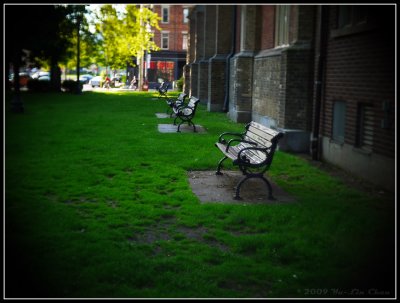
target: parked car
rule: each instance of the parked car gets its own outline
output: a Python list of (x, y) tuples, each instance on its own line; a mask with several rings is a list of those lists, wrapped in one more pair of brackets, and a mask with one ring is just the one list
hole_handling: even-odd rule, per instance
[(83, 74), (85, 75), (80, 75), (79, 79), (81, 83), (86, 84), (90, 83), (89, 82), (93, 77), (92, 75), (88, 74)]
[[(31, 78), (28, 73), (24, 72), (20, 72), (19, 75), (19, 79), (20, 87), (24, 87), (27, 86), (27, 83)], [(13, 83), (14, 75), (15, 74), (10, 74), (9, 81), (10, 79), (10, 83)]]
[(37, 78), (37, 80), (42, 81), (50, 81), (50, 76), (44, 75), (43, 76), (39, 76), (39, 78)]
[(34, 79), (39, 79), (39, 78), (44, 76), (49, 77), (50, 77), (50, 72), (42, 71), (38, 71), (40, 72), (37, 72), (33, 74), (32, 74), (31, 78)]
[(122, 77), (120, 74), (115, 74), (111, 79), (112, 82), (118, 81), (119, 83), (121, 81)]
[(102, 81), (102, 77), (100, 76), (96, 76), (94, 77), (89, 80), (89, 84), (93, 87), (100, 87), (100, 85)]

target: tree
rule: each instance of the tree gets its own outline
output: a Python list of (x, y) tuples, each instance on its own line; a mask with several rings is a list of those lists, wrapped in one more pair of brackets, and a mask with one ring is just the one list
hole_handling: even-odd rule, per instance
[(68, 6), (62, 5), (35, 5), (29, 7), (29, 16), (35, 16), (34, 28), (32, 36), (35, 42), (29, 48), (32, 52), (32, 56), (34, 57), (36, 62), (46, 62), (50, 68), (51, 86), (53, 90), (60, 91), (61, 85), (61, 73), (59, 63), (65, 61), (69, 54), (67, 51), (72, 42), (70, 38), (74, 28), (71, 20), (66, 17), (71, 14), (71, 10)]
[(22, 5), (5, 5), (5, 42), (6, 62), (8, 67), (12, 63), (14, 71), (14, 95), (11, 106), (13, 112), (22, 112), (24, 111), (20, 95), (19, 80), (19, 70), (22, 63), (23, 50), (29, 50), (30, 56), (30, 60), (43, 61), (48, 62), (51, 70), (51, 81), (53, 89), (60, 90), (61, 82), (61, 76), (58, 64), (60, 60), (65, 60), (69, 43), (71, 42), (69, 38), (71, 28), (66, 17), (69, 12), (67, 6), (59, 5), (33, 5), (26, 4)]
[(6, 5), (4, 14), (5, 16), (5, 52), (6, 70), (7, 80), (9, 77), (9, 67), (12, 63), (14, 78), (14, 94), (11, 103), (11, 110), (16, 113), (24, 112), (24, 108), (22, 102), (20, 94), (19, 77), (19, 72), (22, 61), (22, 57), (23, 49), (32, 44), (32, 40), (30, 40), (32, 32), (32, 27), (28, 27), (25, 32), (23, 22), (18, 22), (18, 20), (26, 20), (28, 17), (27, 10), (22, 9), (20, 12), (17, 5)]
[(73, 24), (72, 37), (75, 36), (76, 38), (76, 43), (74, 44), (76, 48), (76, 85), (76, 93), (81, 94), (81, 87), (79, 79), (80, 79), (80, 60), (81, 42), (80, 44), (81, 38), (81, 31), (82, 27), (85, 23), (86, 5), (69, 5), (68, 8), (70, 12), (67, 16), (67, 19), (71, 21), (71, 24)]
[(158, 23), (159, 19), (158, 15), (146, 7), (139, 8), (137, 5), (125, 5), (125, 13), (119, 14), (113, 5), (108, 4), (102, 6), (97, 17), (98, 22), (96, 28), (102, 42), (102, 52), (105, 65), (114, 69), (123, 68), (128, 64), (132, 62), (133, 57), (142, 57), (144, 50), (150, 51), (158, 49), (157, 45), (152, 41), (153, 33), (146, 30), (146, 24), (151, 27), (160, 29)]

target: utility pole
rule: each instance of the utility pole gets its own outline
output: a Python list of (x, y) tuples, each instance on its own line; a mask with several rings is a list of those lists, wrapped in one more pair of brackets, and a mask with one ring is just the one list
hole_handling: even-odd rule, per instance
[(20, 85), (19, 80), (20, 82), (19, 72), (21, 59), (21, 51), (18, 51), (14, 54), (15, 58), (13, 61), (13, 69), (14, 75), (13, 79), (14, 85), (14, 94), (13, 98), (11, 102), (11, 108), (12, 112), (17, 113), (23, 113), (24, 109), (21, 97), (20, 90)]
[[(143, 52), (143, 47), (138, 57), (138, 65), (139, 75), (138, 87), (139, 91), (142, 91), (143, 83), (143, 67), (144, 63)], [(143, 21), (142, 16), (143, 8), (143, 4), (140, 4), (140, 34), (142, 33), (143, 29)]]
[(80, 77), (80, 30), (81, 16), (79, 12), (77, 12), (77, 52), (77, 83), (76, 92), (77, 94), (81, 94), (80, 83), (79, 79)]

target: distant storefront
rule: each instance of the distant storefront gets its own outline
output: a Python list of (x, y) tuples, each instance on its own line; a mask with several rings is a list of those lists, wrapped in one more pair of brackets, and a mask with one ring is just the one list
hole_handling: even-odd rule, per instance
[(149, 83), (149, 88), (153, 88), (158, 85), (159, 82), (164, 81), (172, 82), (178, 80), (182, 76), (183, 72), (183, 67), (186, 63), (186, 52), (174, 52), (162, 51), (160, 52), (155, 52), (151, 54), (151, 58), (149, 66), (146, 65), (147, 71), (147, 80)]

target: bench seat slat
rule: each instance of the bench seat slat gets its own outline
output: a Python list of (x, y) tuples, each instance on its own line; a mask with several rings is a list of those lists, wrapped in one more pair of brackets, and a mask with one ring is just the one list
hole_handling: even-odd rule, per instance
[[(255, 147), (253, 146), (245, 143), (241, 143), (235, 146), (230, 146), (228, 150), (228, 152), (226, 152), (226, 145), (221, 143), (216, 143), (217, 147), (227, 156), (231, 159), (233, 160), (237, 160), (239, 152), (244, 148), (251, 147)], [(247, 155), (246, 156), (250, 161), (251, 164), (255, 164), (256, 165), (261, 163), (266, 160), (266, 154), (260, 151), (252, 150), (247, 150), (242, 153), (242, 154)]]

